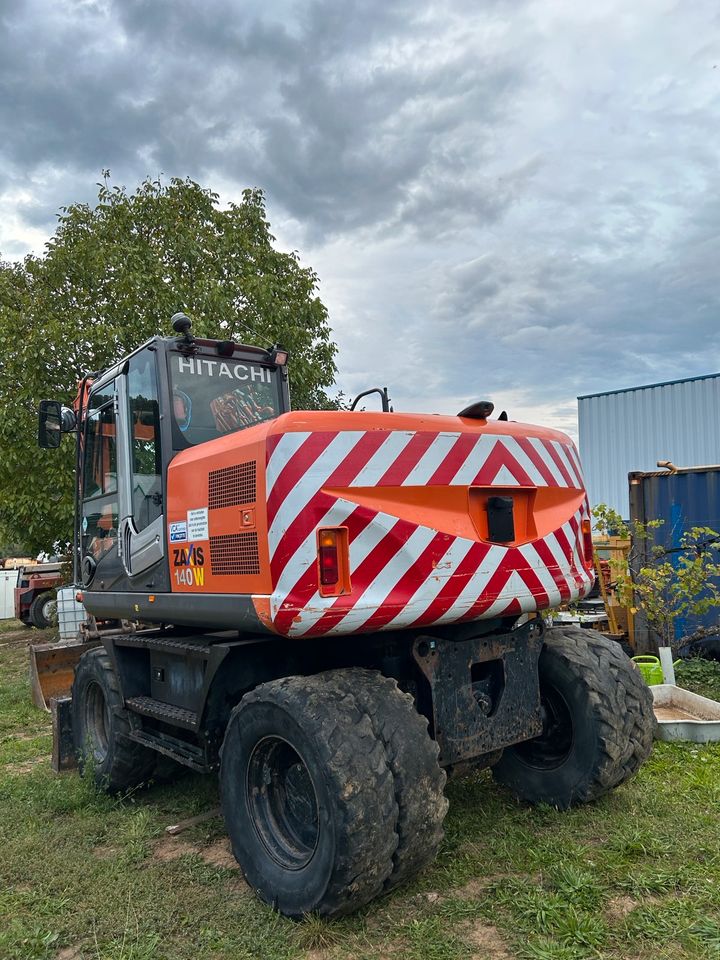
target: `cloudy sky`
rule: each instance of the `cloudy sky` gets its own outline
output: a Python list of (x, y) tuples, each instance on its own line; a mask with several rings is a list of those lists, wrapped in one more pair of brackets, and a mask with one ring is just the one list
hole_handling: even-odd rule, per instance
[(295, 250), (318, 272), (340, 350), (338, 387), (351, 394), (373, 384), (388, 385), (397, 409), (455, 412), (472, 399), (489, 398), (512, 416), (575, 430), (577, 394), (720, 370), (720, 8), (716, 0), (611, 0), (587, 5), (571, 0), (262, 0), (0, 0), (0, 255), (7, 259), (42, 250), (62, 203), (93, 200), (101, 168), (132, 189), (145, 175), (190, 176), (232, 200), (247, 186), (263, 187), (278, 245)]

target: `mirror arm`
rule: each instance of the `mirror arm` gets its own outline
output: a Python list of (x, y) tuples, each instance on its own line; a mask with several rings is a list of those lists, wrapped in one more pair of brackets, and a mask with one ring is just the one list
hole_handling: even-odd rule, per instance
[(351, 411), (354, 411), (359, 401), (365, 397), (374, 394), (379, 394), (381, 398), (382, 408), (383, 412), (393, 412), (390, 403), (387, 386), (383, 388), (375, 387), (362, 392), (356, 396), (350, 408)]

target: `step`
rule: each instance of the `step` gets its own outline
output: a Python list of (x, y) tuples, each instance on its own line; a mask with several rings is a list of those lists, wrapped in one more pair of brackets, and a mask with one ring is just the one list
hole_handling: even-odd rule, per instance
[(199, 719), (196, 712), (185, 708), (163, 702), (150, 697), (140, 696), (127, 699), (125, 703), (127, 708), (135, 713), (192, 730), (197, 730)]
[(128, 635), (116, 638), (115, 645), (122, 647), (132, 647), (172, 653), (183, 656), (188, 655), (203, 658), (209, 657), (210, 646), (206, 641), (157, 636), (146, 636), (140, 635)]
[(157, 731), (134, 730), (127, 734), (128, 738), (178, 762), (198, 772), (206, 773), (215, 768), (208, 761), (202, 748)]

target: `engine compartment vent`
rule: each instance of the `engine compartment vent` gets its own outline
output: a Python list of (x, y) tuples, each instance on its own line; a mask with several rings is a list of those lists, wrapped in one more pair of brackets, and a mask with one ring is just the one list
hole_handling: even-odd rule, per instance
[(210, 537), (210, 555), (211, 571), (213, 575), (251, 575), (260, 573), (260, 567), (257, 532), (253, 531)]
[(256, 460), (231, 466), (209, 472), (208, 504), (211, 509), (255, 503), (256, 499)]

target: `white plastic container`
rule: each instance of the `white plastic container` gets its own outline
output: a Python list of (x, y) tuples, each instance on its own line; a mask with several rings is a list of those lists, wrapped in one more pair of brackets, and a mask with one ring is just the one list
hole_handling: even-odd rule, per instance
[(9, 619), (14, 618), (15, 614), (14, 601), (14, 592), (18, 579), (18, 569), (0, 569), (0, 619)]
[(658, 722), (657, 739), (673, 741), (685, 740), (701, 743), (720, 741), (720, 702), (706, 698), (677, 686), (669, 684), (658, 684), (650, 687), (653, 694), (655, 716)]
[(61, 640), (76, 639), (80, 624), (85, 620), (87, 615), (83, 604), (75, 599), (78, 588), (74, 586), (70, 586), (57, 589), (57, 607), (59, 632)]

